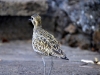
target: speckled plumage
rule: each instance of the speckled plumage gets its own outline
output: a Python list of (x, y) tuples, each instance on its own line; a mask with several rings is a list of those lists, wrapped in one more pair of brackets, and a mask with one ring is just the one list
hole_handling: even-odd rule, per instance
[(66, 55), (64, 53), (60, 48), (60, 44), (59, 43), (54, 36), (42, 28), (41, 21), (41, 17), (38, 15), (36, 14), (31, 16), (31, 20), (34, 26), (33, 33), (32, 42), (32, 46), (34, 50), (35, 51), (41, 54), (48, 56), (55, 56), (61, 58), (67, 59)]

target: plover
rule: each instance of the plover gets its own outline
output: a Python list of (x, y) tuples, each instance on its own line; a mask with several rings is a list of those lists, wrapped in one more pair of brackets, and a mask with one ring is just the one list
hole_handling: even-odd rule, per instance
[[(48, 32), (42, 28), (41, 18), (42, 17), (37, 14), (33, 14), (35, 15), (32, 15), (30, 21), (31, 19), (31, 21), (34, 26), (32, 40), (32, 44), (33, 50), (42, 55), (49, 56), (53, 57), (51, 56), (53, 56), (68, 60), (68, 59), (63, 51), (61, 50), (60, 45), (60, 44), (53, 35)], [(45, 69), (46, 64), (45, 63), (43, 56), (42, 58), (44, 65), (44, 75), (45, 75), (46, 70)], [(51, 68), (48, 74), (49, 75), (50, 75), (51, 71)], [(53, 59), (52, 61), (52, 66), (53, 64)]]

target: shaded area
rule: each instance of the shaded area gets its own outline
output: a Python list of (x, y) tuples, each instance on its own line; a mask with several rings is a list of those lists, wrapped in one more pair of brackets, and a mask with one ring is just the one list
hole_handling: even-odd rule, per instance
[(32, 31), (33, 27), (32, 26), (34, 25), (31, 25), (30, 21), (27, 20), (31, 17), (27, 16), (0, 16), (0, 36), (1, 34), (0, 39), (4, 40), (2, 39), (13, 40), (20, 39), (18, 40), (26, 39), (30, 39), (31, 35), (32, 35)]
[[(3, 41), (1, 40), (6, 40), (10, 41), (11, 40), (15, 40), (19, 39), (20, 40), (24, 40), (31, 39), (32, 38), (33, 30), (34, 27), (30, 21), (29, 22), (30, 16), (0, 16), (0, 40)], [(47, 30), (52, 33), (53, 33), (53, 27), (52, 22), (48, 24), (48, 21), (52, 20), (51, 19), (51, 17), (47, 17), (46, 15), (41, 15), (42, 17), (43, 23), (42, 21), (43, 27), (43, 28)]]

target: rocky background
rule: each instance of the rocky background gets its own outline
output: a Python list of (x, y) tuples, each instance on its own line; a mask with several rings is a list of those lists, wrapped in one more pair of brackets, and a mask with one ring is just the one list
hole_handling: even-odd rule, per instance
[(17, 40), (15, 39), (24, 40), (31, 39), (32, 35), (33, 26), (29, 20), (28, 22), (29, 17), (35, 13), (39, 13), (42, 17), (43, 27), (45, 29), (51, 33), (55, 35), (55, 36), (62, 44), (67, 45), (73, 47), (79, 47), (82, 49), (86, 49), (94, 51), (100, 51), (100, 0), (16, 0), (18, 1), (10, 0), (0, 0), (0, 41), (3, 42), (7, 42), (11, 40)]
[[(71, 46), (72, 47), (80, 47), (82, 49), (89, 49), (93, 50), (91, 51), (100, 50), (100, 13), (99, 15), (100, 11), (100, 0), (62, 0), (64, 1), (60, 0), (48, 0), (49, 7), (48, 8), (48, 13), (53, 16), (54, 20), (54, 29), (56, 33), (61, 40), (61, 43), (67, 45)], [(52, 14), (53, 13), (55, 14)]]

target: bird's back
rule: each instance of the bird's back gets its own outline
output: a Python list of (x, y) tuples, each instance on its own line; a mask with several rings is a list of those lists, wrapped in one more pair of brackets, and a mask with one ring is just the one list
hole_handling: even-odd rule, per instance
[(33, 32), (33, 38), (32, 42), (33, 48), (35, 51), (45, 55), (49, 56), (49, 55), (63, 58), (66, 58), (66, 56), (60, 48), (60, 44), (59, 43), (52, 34), (48, 33), (48, 32), (41, 28), (37, 28), (39, 29), (35, 29)]

